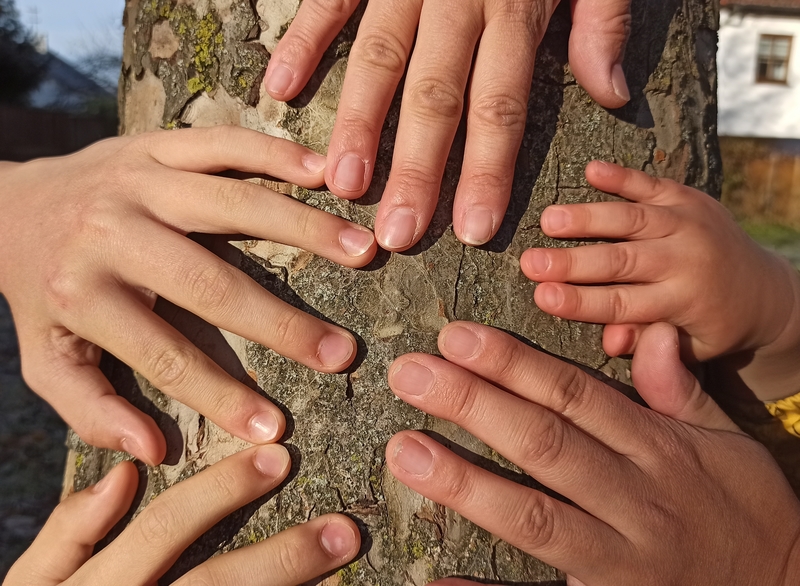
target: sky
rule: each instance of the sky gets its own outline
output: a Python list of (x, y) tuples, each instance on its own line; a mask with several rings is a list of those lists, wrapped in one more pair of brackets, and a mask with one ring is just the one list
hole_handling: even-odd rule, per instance
[(125, 0), (16, 0), (15, 3), (23, 23), (29, 28), (47, 36), (49, 48), (67, 59), (76, 59), (96, 45), (119, 46), (121, 53), (122, 35), (122, 16)]

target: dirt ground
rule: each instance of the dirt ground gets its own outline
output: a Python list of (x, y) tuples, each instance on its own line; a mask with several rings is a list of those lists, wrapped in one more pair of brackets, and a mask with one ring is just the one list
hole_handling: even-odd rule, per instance
[(4, 577), (13, 563), (32, 541), (58, 501), (66, 455), (66, 426), (50, 407), (26, 387), (21, 378), (15, 331), (5, 299), (0, 296), (0, 578)]

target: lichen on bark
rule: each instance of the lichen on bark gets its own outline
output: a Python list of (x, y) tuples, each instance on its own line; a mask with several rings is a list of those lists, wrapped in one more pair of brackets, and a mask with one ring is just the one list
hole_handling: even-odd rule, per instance
[[(207, 239), (208, 245), (282, 299), (353, 331), (360, 339), (359, 359), (348, 373), (330, 376), (312, 372), (258, 345), (217, 331), (162, 302), (159, 310), (240, 379), (255, 385), (285, 409), (291, 424), (287, 442), (294, 456), (294, 471), (283, 490), (240, 511), (191, 548), (167, 577), (167, 581), (207, 556), (262, 540), (282, 529), (324, 512), (343, 511), (360, 520), (368, 537), (363, 557), (325, 580), (329, 584), (420, 585), (440, 576), (463, 575), (503, 583), (557, 583), (563, 576), (442, 507), (422, 498), (394, 480), (384, 465), (384, 446), (393, 433), (408, 428), (425, 429), (484, 467), (530, 486), (539, 486), (487, 446), (449, 423), (434, 419), (395, 399), (386, 384), (386, 369), (397, 356), (410, 351), (436, 352), (436, 335), (449, 320), (466, 319), (506, 329), (548, 351), (628, 383), (628, 363), (603, 355), (598, 325), (567, 322), (544, 314), (533, 304), (534, 285), (520, 273), (518, 259), (526, 247), (581, 245), (547, 238), (539, 228), (540, 213), (549, 204), (609, 199), (587, 185), (582, 170), (591, 159), (613, 160), (717, 193), (719, 161), (715, 143), (713, 30), (716, 22), (712, 0), (634, 2), (633, 32), (625, 66), (634, 99), (622, 111), (609, 112), (597, 106), (575, 82), (566, 63), (569, 13), (565, 2), (554, 17), (538, 53), (524, 140), (517, 164), (511, 204), (498, 236), (485, 248), (464, 247), (453, 235), (450, 218), (465, 134), (461, 128), (448, 163), (439, 208), (421, 244), (407, 254), (382, 256), (366, 270), (350, 270), (300, 250), (265, 242), (236, 242), (236, 248)], [(256, 3), (239, 0), (128, 0), (122, 96), (123, 130), (129, 134), (158, 127), (236, 123), (325, 150), (331, 134), (348, 57), (362, 9), (333, 43), (307, 92), (291, 105), (274, 102), (259, 87), (268, 55), (296, 11), (298, 0), (260, 0)], [(109, 361), (106, 367), (119, 392), (156, 417), (166, 430), (171, 448), (167, 464), (149, 470), (141, 507), (171, 484), (243, 446), (197, 414), (166, 397), (123, 366)], [(373, 186), (361, 202), (346, 202), (325, 191), (293, 189), (292, 194), (306, 203), (370, 226), (374, 223), (376, 203), (389, 172), (400, 103), (396, 97), (383, 131)], [(72, 436), (72, 446), (83, 458), (72, 479), (75, 489), (90, 484), (122, 456), (89, 448)], [(174, 55), (164, 57), (169, 38), (152, 51), (153, 29), (166, 21), (178, 42)]]

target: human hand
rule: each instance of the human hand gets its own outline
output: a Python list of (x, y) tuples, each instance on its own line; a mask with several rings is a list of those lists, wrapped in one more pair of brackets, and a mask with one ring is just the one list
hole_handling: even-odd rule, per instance
[[(448, 506), (499, 537), (567, 573), (573, 586), (676, 584), (789, 586), (800, 574), (800, 503), (765, 448), (741, 432), (711, 399), (679, 360), (677, 331), (666, 324), (654, 324), (641, 335), (631, 370), (636, 388), (653, 410), (647, 410), (578, 368), (537, 351), (503, 333), (484, 326), (464, 322), (447, 325), (438, 338), (444, 359), (417, 353), (400, 357), (389, 370), (389, 383), (398, 397), (430, 414), (458, 424), (546, 486), (567, 498), (574, 506), (495, 475), (460, 458), (424, 434), (412, 431), (399, 433), (388, 444), (386, 452), (388, 468), (402, 482), (431, 500)], [(465, 581), (449, 580), (436, 585), (463, 586)]]
[[(129, 510), (137, 489), (138, 476), (135, 466), (129, 462), (118, 465), (97, 485), (69, 497), (58, 506), (32, 545), (9, 571), (2, 586), (54, 586), (58, 584), (82, 586), (117, 584), (121, 586), (155, 584), (188, 546), (226, 516), (278, 486), (290, 470), (289, 455), (282, 446), (268, 445), (252, 448), (229, 457), (169, 489), (148, 505), (114, 541), (92, 558), (93, 548)], [(177, 585), (199, 584), (265, 586), (293, 586), (335, 569), (351, 560), (360, 548), (360, 536), (355, 524), (344, 515), (326, 515), (285, 531), (261, 543), (216, 557), (193, 569), (173, 583)]]
[(534, 295), (539, 308), (561, 318), (606, 324), (603, 341), (605, 351), (611, 356), (632, 353), (647, 324), (659, 321), (669, 322), (681, 329), (683, 357), (702, 361), (725, 354), (771, 347), (788, 356), (800, 349), (800, 279), (789, 263), (758, 246), (734, 221), (729, 212), (714, 199), (694, 189), (597, 160), (586, 168), (586, 177), (594, 187), (633, 201), (551, 206), (542, 213), (542, 230), (553, 238), (599, 238), (620, 240), (624, 242), (567, 248), (527, 250), (521, 258), (522, 271), (531, 279), (540, 283)]
[[(454, 230), (460, 241), (472, 245), (486, 244), (499, 229), (509, 201), (516, 160), (524, 131), (536, 50), (559, 0), (370, 0), (353, 45), (328, 153), (327, 184), (334, 194), (347, 199), (362, 197), (371, 182), (382, 126), (409, 60), (391, 173), (375, 222), (376, 237), (383, 248), (395, 251), (407, 250), (422, 237), (434, 213), (449, 152), (462, 116), (465, 92), (468, 98), (467, 139), (461, 178), (455, 198), (453, 214)], [(572, 0), (573, 30), (570, 39), (570, 61), (575, 77), (603, 107), (622, 107), (630, 98), (621, 65), (630, 25), (629, 0)], [(271, 57), (264, 84), (271, 97), (284, 101), (295, 97), (307, 83), (326, 49), (357, 7), (360, 0), (305, 0)]]
[(255, 341), (321, 372), (338, 372), (353, 361), (357, 346), (351, 333), (310, 316), (271, 295), (251, 279), (187, 237), (188, 233), (244, 234), (304, 248), (346, 266), (365, 266), (377, 252), (373, 234), (368, 230), (251, 183), (206, 174), (231, 169), (277, 176), (309, 188), (321, 185), (325, 159), (298, 145), (240, 128), (222, 127), (165, 132), (104, 141), (71, 156), (0, 166), (0, 246), (0, 290), (8, 299), (17, 327), (24, 378), (87, 443), (129, 452), (153, 466), (165, 457), (165, 440), (153, 421), (117, 395), (98, 367), (102, 347), (131, 366), (164, 392), (195, 409), (231, 433), (253, 444), (274, 441), (282, 435), (286, 419), (277, 407), (225, 373), (186, 338), (151, 311), (158, 294), (219, 327)]

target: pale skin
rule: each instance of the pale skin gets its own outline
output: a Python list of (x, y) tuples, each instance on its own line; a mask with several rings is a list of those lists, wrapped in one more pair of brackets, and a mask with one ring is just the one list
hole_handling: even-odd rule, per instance
[(156, 133), (104, 141), (71, 156), (0, 166), (0, 289), (10, 304), (19, 337), (23, 374), (30, 387), (48, 401), (80, 436), (92, 445), (126, 451), (152, 466), (163, 461), (166, 441), (154, 421), (118, 396), (97, 366), (104, 348), (147, 377), (157, 388), (195, 409), (231, 433), (251, 443), (275, 442), (283, 433), (286, 419), (277, 407), (230, 376), (151, 309), (159, 295), (219, 327), (256, 341), (319, 372), (339, 372), (355, 358), (356, 344), (350, 332), (306, 314), (271, 295), (257, 283), (187, 237), (188, 233), (239, 234), (301, 247), (348, 267), (367, 265), (378, 249), (371, 231), (252, 183), (210, 175), (229, 169), (274, 176), (310, 188), (322, 185), (325, 159), (299, 145), (240, 128), (222, 127)]
[[(524, 131), (536, 51), (559, 0), (369, 0), (351, 53), (328, 155), (325, 179), (333, 194), (349, 199), (361, 198), (371, 182), (382, 126), (401, 78), (406, 77), (391, 172), (375, 221), (376, 238), (384, 249), (402, 252), (417, 243), (425, 232), (435, 210), (447, 158), (461, 118), (466, 112), (467, 138), (461, 177), (455, 197), (453, 216), (454, 231), (461, 241), (470, 245), (484, 245), (497, 233), (508, 205), (515, 164)], [(631, 99), (621, 65), (630, 25), (630, 0), (572, 0), (573, 27), (568, 57), (575, 77), (599, 104), (618, 109)], [(361, 0), (304, 0), (295, 19), (274, 51), (265, 78), (265, 88), (273, 98), (286, 101), (297, 96), (311, 76), (323, 54)]]
[[(667, 324), (655, 324), (641, 333), (632, 367), (634, 385), (652, 410), (640, 406), (578, 368), (534, 350), (506, 334), (479, 324), (455, 323), (445, 327), (438, 339), (443, 358), (414, 353), (398, 359), (389, 370), (389, 382), (397, 397), (430, 414), (457, 423), (552, 490), (568, 498), (574, 506), (495, 475), (460, 458), (421, 432), (400, 432), (386, 446), (387, 465), (399, 480), (425, 496), (462, 514), (495, 535), (567, 573), (569, 586), (638, 586), (644, 584), (702, 584), (708, 586), (790, 586), (800, 575), (800, 503), (767, 449), (739, 430), (705, 392), (680, 361), (677, 330)], [(437, 582), (435, 586), (468, 586), (466, 580), (450, 579)]]
[(653, 178), (644, 173), (597, 161), (587, 166), (586, 177), (592, 186), (630, 201), (551, 206), (542, 213), (541, 224), (544, 233), (555, 238), (596, 238), (618, 240), (622, 242), (555, 249), (534, 249), (524, 252), (520, 264), (525, 275), (539, 283), (534, 297), (539, 308), (564, 319), (606, 324), (603, 341), (605, 351), (612, 356), (633, 353), (647, 324), (661, 321), (671, 323), (681, 330), (683, 358), (692, 361), (747, 354), (744, 361), (736, 361), (740, 377), (761, 400), (775, 400), (800, 392), (800, 372), (796, 361), (800, 351), (800, 276), (788, 261), (760, 247), (736, 223), (724, 207), (706, 194), (669, 180)]
[[(420, 432), (404, 431), (389, 441), (386, 451), (388, 469), (401, 481), (428, 498), (448, 506), (508, 542), (568, 573), (569, 586), (638, 586), (642, 584), (702, 584), (706, 586), (791, 586), (800, 574), (800, 503), (765, 448), (740, 431), (704, 391), (680, 361), (676, 329), (657, 323), (641, 333), (632, 369), (636, 388), (653, 410), (642, 407), (583, 371), (529, 347), (500, 331), (463, 321), (445, 327), (438, 341), (443, 358), (418, 353), (400, 357), (389, 370), (389, 382), (395, 394), (415, 407), (458, 424), (550, 488), (569, 498), (574, 506), (495, 475), (464, 460)], [(136, 470), (128, 463), (116, 468), (100, 486), (75, 495), (59, 506), (36, 541), (13, 568), (3, 586), (53, 586), (57, 584), (151, 584), (168, 569), (175, 556), (218, 519), (278, 485), (289, 471), (289, 456), (281, 446), (269, 445), (252, 448), (222, 461), (160, 495), (110, 546), (90, 560), (92, 547), (127, 510), (136, 487)], [(177, 584), (254, 585), (276, 586), (300, 583), (350, 561), (360, 545), (357, 531), (348, 518), (330, 514), (257, 544), (211, 559), (182, 578)], [(468, 586), (466, 579), (436, 581), (435, 586)]]
[[(278, 444), (251, 448), (225, 459), (169, 489), (148, 505), (114, 541), (92, 558), (93, 548), (129, 510), (137, 490), (138, 474), (135, 466), (129, 462), (118, 465), (97, 485), (69, 497), (57, 507), (32, 545), (9, 572), (2, 586), (86, 586), (116, 584), (123, 586), (153, 586), (187, 547), (224, 517), (275, 488), (284, 480), (290, 469), (289, 454)], [(342, 515), (325, 515), (283, 532), (255, 545), (215, 557), (196, 567), (173, 583), (180, 586), (213, 584), (217, 586), (295, 586), (343, 565), (353, 559), (360, 547), (360, 535), (353, 521)]]

